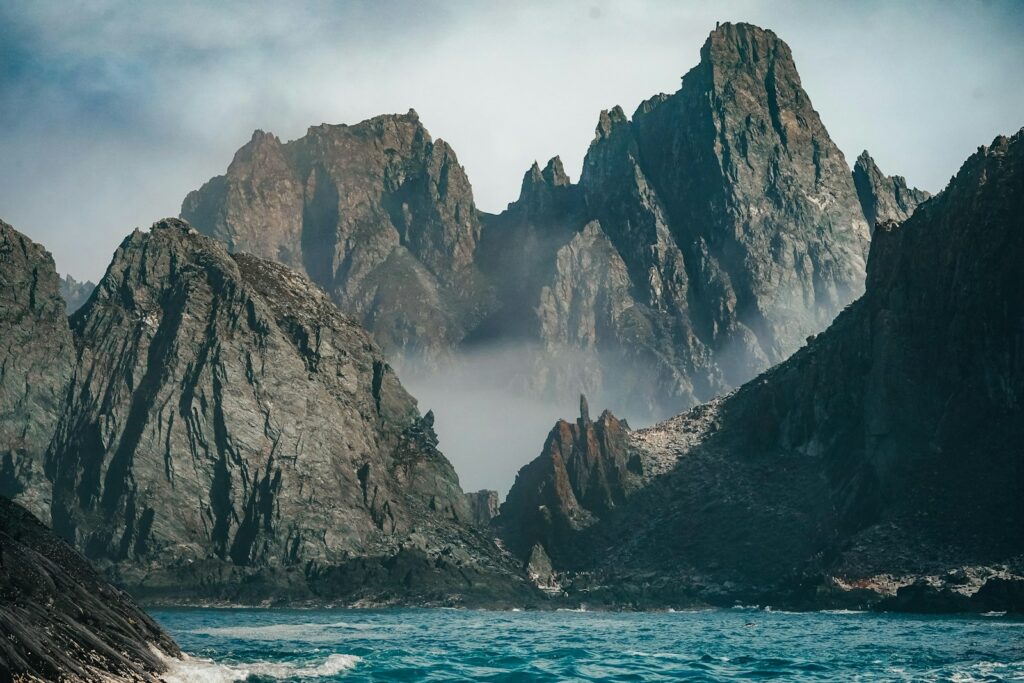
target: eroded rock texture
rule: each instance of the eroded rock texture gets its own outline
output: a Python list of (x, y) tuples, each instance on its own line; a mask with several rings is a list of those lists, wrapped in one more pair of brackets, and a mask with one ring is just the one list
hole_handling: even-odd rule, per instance
[[(1024, 561), (1024, 456), (1024, 276), (1024, 130), (1011, 138), (1001, 137), (968, 159), (950, 185), (901, 224), (879, 224), (871, 247), (866, 293), (794, 356), (729, 395), (627, 438), (649, 480), (614, 509), (546, 545), (556, 569), (568, 573), (561, 586), (579, 599), (631, 604), (764, 603), (819, 607), (830, 604), (869, 604), (885, 596), (900, 596), (882, 606), (930, 610), (955, 593), (947, 609), (1019, 609)], [(522, 470), (520, 480), (542, 480), (518, 508), (537, 511), (573, 497), (549, 495), (555, 483), (569, 480), (552, 472), (547, 454)]]
[(100, 578), (85, 559), (19, 505), (0, 497), (0, 633), (0, 676), (3, 680), (87, 682), (94, 681), (157, 681), (159, 673), (166, 669), (166, 660), (181, 653), (170, 637), (133, 602), (129, 596)]
[(79, 358), (69, 399), (48, 457), (54, 483), (53, 526), (121, 584), (148, 600), (294, 600), (402, 602), (470, 602), (483, 596), (499, 602), (525, 589), (520, 573), (470, 521), (471, 512), (451, 465), (437, 449), (430, 412), (423, 417), (365, 331), (340, 313), (323, 291), (285, 266), (245, 254), (231, 256), (220, 244), (173, 218), (125, 238), (92, 299), (71, 319)]
[(74, 364), (74, 349), (61, 293), (61, 283), (49, 252), (0, 220), (0, 496), (15, 499), (41, 519), (49, 521), (50, 487), (44, 472), (44, 455), (60, 415)]
[(872, 231), (877, 223), (892, 221), (899, 223), (910, 217), (917, 206), (927, 200), (931, 196), (928, 192), (907, 186), (906, 180), (901, 176), (885, 176), (865, 149), (857, 159), (853, 171), (853, 178), (865, 217)]
[[(786, 357), (862, 291), (868, 232), (846, 161), (829, 137), (801, 84), (788, 47), (771, 32), (744, 24), (724, 24), (711, 33), (701, 52), (701, 63), (686, 74), (678, 93), (650, 98), (629, 119), (618, 106), (602, 113), (577, 186), (530, 171), (520, 200), (487, 226), (484, 241), (507, 239), (503, 252), (539, 233), (556, 242), (556, 259), (540, 276), (545, 285), (532, 299), (538, 320), (537, 333), (546, 349), (584, 351), (582, 367), (572, 379), (595, 392), (610, 386), (636, 413), (665, 414), (710, 398)], [(554, 191), (567, 198), (567, 209), (559, 211), (549, 197)], [(527, 280), (535, 274), (523, 271), (507, 279)], [(565, 363), (555, 363), (554, 378)]]
[(225, 175), (214, 178), (183, 201), (182, 217), (235, 252), (246, 252), (278, 261), (305, 273), (328, 292), (341, 309), (363, 323), (394, 358), (407, 354), (430, 358), (457, 345), (479, 321), (490, 297), (472, 261), (482, 231), (468, 180), (453, 151), (443, 140), (433, 140), (413, 110), (406, 115), (380, 116), (352, 126), (326, 124), (310, 128), (306, 136), (285, 144), (271, 134), (257, 131), (250, 142), (238, 151)]
[(746, 24), (723, 24), (712, 32), (678, 93), (650, 98), (629, 119), (618, 106), (602, 113), (578, 184), (571, 183), (558, 157), (525, 173), (519, 198), (497, 217), (477, 213), (467, 177), (444, 141), (433, 141), (415, 115), (377, 117), (353, 126), (319, 126), (289, 144), (261, 131), (236, 156), (228, 171), (185, 199), (181, 215), (235, 251), (248, 251), (301, 269), (370, 330), (392, 359), (407, 361), (427, 358), (429, 368), (455, 350), (473, 350), (489, 344), (530, 350), (517, 388), (561, 396), (571, 393), (611, 396), (631, 413), (645, 418), (669, 415), (737, 385), (789, 355), (862, 291), (869, 232), (846, 160), (829, 137), (800, 82), (789, 48), (771, 32)]
[(578, 533), (625, 502), (627, 498), (641, 483), (643, 472), (641, 461), (628, 445), (628, 426), (605, 410), (596, 421), (591, 421), (587, 401), (581, 396), (579, 417), (574, 424), (560, 420), (548, 436), (541, 454), (520, 471), (501, 508), (497, 523), (499, 534), (514, 553), (526, 560), (540, 547), (543, 554), (557, 559), (571, 557), (580, 550), (572, 546)]

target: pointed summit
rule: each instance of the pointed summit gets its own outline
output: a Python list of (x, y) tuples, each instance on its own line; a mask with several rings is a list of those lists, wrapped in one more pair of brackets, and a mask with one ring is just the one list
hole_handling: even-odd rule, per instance
[(852, 176), (865, 217), (873, 231), (877, 224), (888, 221), (903, 222), (913, 213), (917, 206), (932, 196), (926, 191), (908, 187), (905, 179), (901, 176), (885, 176), (865, 149), (857, 158)]

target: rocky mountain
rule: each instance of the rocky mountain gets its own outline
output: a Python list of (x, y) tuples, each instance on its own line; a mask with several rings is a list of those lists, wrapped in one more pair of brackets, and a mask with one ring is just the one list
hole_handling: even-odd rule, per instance
[(472, 520), (473, 514), (451, 465), (438, 450), (430, 412), (422, 417), (378, 349), (359, 325), (341, 314), (323, 291), (289, 268), (251, 255), (229, 255), (222, 245), (173, 218), (126, 237), (91, 299), (67, 322), (51, 260), (43, 250), (5, 227), (5, 289), (3, 341), (13, 340), (1, 385), (6, 393), (4, 484), (18, 498), (36, 504), (59, 534), (73, 542), (108, 578), (146, 600), (180, 602), (188, 600), (454, 603), (528, 601), (533, 593), (521, 570)]
[(60, 281), (60, 292), (62, 297), (66, 302), (68, 314), (71, 314), (78, 310), (88, 299), (95, 287), (95, 283), (88, 281), (80, 282), (76, 280), (70, 275), (65, 275)]
[(515, 487), (528, 495), (510, 495), (497, 522), (524, 560), (534, 555), (527, 547), (540, 538), (564, 590), (574, 600), (640, 605), (766, 603), (811, 607), (874, 604), (893, 609), (1024, 609), (1024, 510), (1019, 493), (1024, 482), (1024, 353), (1024, 280), (1019, 267), (1024, 255), (1024, 133), (999, 138), (970, 157), (943, 193), (921, 205), (903, 224), (880, 223), (872, 243), (865, 294), (792, 357), (732, 393), (651, 428), (625, 434), (621, 456), (637, 457), (644, 482), (611, 510), (588, 509), (586, 523), (560, 527), (568, 537), (540, 537), (502, 522), (527, 516), (574, 519), (578, 480), (553, 464), (562, 450), (549, 439), (540, 457), (523, 469)]
[(734, 387), (787, 356), (862, 291), (869, 232), (847, 162), (828, 134), (801, 83), (788, 46), (773, 33), (750, 25), (725, 23), (714, 29), (676, 94), (651, 97), (629, 119), (618, 106), (602, 113), (578, 184), (571, 183), (558, 157), (525, 173), (519, 199), (498, 217), (479, 213), (474, 207), (470, 183), (447, 143), (432, 139), (414, 114), (378, 117), (352, 126), (319, 126), (288, 144), (260, 131), (236, 155), (227, 172), (185, 198), (181, 215), (234, 251), (247, 251), (304, 270), (345, 311), (360, 319), (394, 360), (431, 360), (492, 345), (531, 350), (518, 384), (529, 393), (610, 395), (640, 417), (668, 415)]
[(0, 676), (3, 680), (87, 682), (92, 681), (156, 681), (170, 658), (180, 656), (180, 650), (170, 637), (123, 592), (102, 580), (83, 558), (19, 505), (0, 497), (0, 629), (4, 635), (0, 640)]
[(499, 495), (497, 491), (484, 489), (474, 492), (468, 492), (465, 494), (471, 511), (471, 519), (477, 524), (485, 527), (489, 525), (492, 519), (498, 515), (499, 509)]
[(452, 149), (442, 140), (434, 141), (412, 109), (407, 115), (380, 116), (355, 125), (324, 125), (312, 127), (303, 138), (285, 144), (271, 134), (256, 130), (250, 142), (237, 152), (225, 175), (214, 178), (184, 200), (181, 215), (200, 231), (221, 241), (233, 252), (246, 252), (277, 261), (303, 272), (325, 289), (342, 309), (372, 330), (377, 340), (394, 358), (406, 354), (430, 358), (459, 344), (492, 303), (473, 261), (481, 230), (470, 184)]
[(44, 473), (44, 455), (59, 418), (74, 365), (74, 348), (61, 294), (61, 283), (49, 252), (0, 220), (0, 496), (13, 498), (39, 517), (48, 518), (51, 497), (49, 483)]
[(885, 176), (865, 149), (857, 159), (853, 171), (853, 178), (865, 217), (872, 231), (877, 223), (891, 221), (899, 223), (910, 217), (917, 206), (927, 200), (931, 196), (928, 192), (907, 186), (906, 180), (901, 176)]

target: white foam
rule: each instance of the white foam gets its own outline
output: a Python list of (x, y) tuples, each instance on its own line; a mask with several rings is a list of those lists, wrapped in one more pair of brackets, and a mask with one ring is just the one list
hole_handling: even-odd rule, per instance
[(333, 654), (318, 664), (313, 665), (292, 663), (255, 662), (235, 664), (221, 664), (208, 659), (185, 656), (183, 659), (163, 658), (169, 669), (162, 677), (165, 683), (231, 683), (245, 680), (252, 676), (256, 676), (277, 679), (285, 679), (301, 677), (306, 679), (333, 676), (353, 668), (362, 660), (355, 655)]

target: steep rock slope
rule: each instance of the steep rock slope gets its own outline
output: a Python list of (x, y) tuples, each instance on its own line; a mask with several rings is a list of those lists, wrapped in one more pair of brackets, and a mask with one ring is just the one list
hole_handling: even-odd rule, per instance
[[(1024, 460), (1021, 449), (1024, 436), (1024, 280), (1019, 267), (1024, 255), (1024, 130), (1011, 138), (1000, 137), (968, 159), (946, 190), (921, 206), (901, 225), (881, 224), (871, 246), (866, 293), (793, 357), (725, 397), (628, 437), (645, 472), (663, 472), (560, 546), (547, 549), (558, 570), (569, 573), (562, 585), (576, 598), (645, 604), (769, 601), (795, 605), (868, 604), (902, 589), (890, 606), (923, 605), (936, 586), (957, 597), (956, 610), (975, 604), (991, 609), (1020, 608), (1020, 578), (1024, 571)], [(537, 496), (519, 507), (549, 505), (548, 499)]]
[(43, 520), (49, 520), (50, 488), (44, 473), (43, 457), (57, 423), (74, 364), (74, 348), (61, 294), (61, 283), (49, 252), (0, 220), (0, 496), (15, 499)]
[(560, 419), (548, 436), (541, 455), (520, 471), (500, 511), (497, 523), (498, 534), (519, 557), (529, 558), (538, 545), (557, 560), (571, 556), (580, 551), (572, 546), (576, 534), (624, 503), (630, 494), (641, 485), (643, 470), (639, 458), (628, 446), (628, 426), (605, 410), (596, 421), (591, 421), (587, 401), (581, 396), (579, 417), (574, 424)]
[(321, 290), (291, 269), (250, 255), (231, 256), (218, 242), (171, 218), (125, 238), (91, 300), (71, 319), (79, 356), (69, 400), (47, 458), (54, 485), (53, 526), (119, 583), (147, 600), (318, 600), (400, 602), (503, 600), (524, 588), (518, 571), (470, 521), (471, 512), (451, 465), (437, 449), (430, 413), (423, 417), (364, 330), (341, 314)]
[(77, 281), (70, 275), (65, 275), (60, 281), (60, 294), (66, 303), (68, 313), (71, 314), (78, 310), (88, 299), (95, 287), (95, 283), (88, 281)]
[(328, 292), (341, 309), (361, 321), (394, 358), (406, 353), (433, 357), (453, 347), (477, 324), (490, 300), (473, 262), (481, 228), (468, 180), (453, 151), (443, 140), (433, 140), (413, 110), (405, 115), (380, 116), (354, 125), (323, 125), (310, 128), (306, 136), (285, 144), (271, 134), (256, 130), (251, 141), (237, 152), (225, 175), (214, 178), (184, 199), (181, 216), (202, 232), (223, 242), (231, 252), (247, 252), (280, 262), (305, 273)]
[(64, 681), (71, 683), (94, 681), (157, 681), (159, 673), (166, 669), (166, 658), (181, 656), (178, 647), (126, 594), (103, 581), (82, 557), (19, 505), (0, 497), (0, 633), (0, 678), (24, 681)]
[[(614, 386), (618, 399), (640, 414), (664, 415), (710, 398), (786, 357), (862, 291), (869, 233), (845, 158), (829, 137), (802, 86), (788, 46), (769, 31), (745, 24), (723, 24), (712, 32), (701, 51), (701, 62), (684, 76), (679, 92), (649, 98), (629, 120), (619, 106), (602, 113), (577, 186), (554, 174), (528, 172), (520, 199), (499, 217), (487, 221), (483, 242), (501, 244), (493, 251), (514, 253), (515, 245), (552, 242), (555, 258), (526, 260), (530, 267), (506, 274), (499, 293), (515, 292), (509, 282), (541, 280), (536, 292), (517, 291), (530, 300), (497, 312), (535, 310), (535, 331), (546, 350), (584, 351), (585, 363), (571, 379), (591, 392)], [(587, 241), (613, 251), (614, 281), (623, 284), (596, 298), (585, 288), (565, 287), (565, 281), (591, 281), (593, 258), (564, 259), (565, 252), (582, 253), (584, 245), (572, 245), (575, 233), (588, 234)], [(547, 372), (555, 379), (564, 363), (555, 362)], [(550, 196), (565, 197), (563, 210)], [(548, 299), (547, 292), (558, 292), (557, 304)], [(575, 308), (589, 309), (581, 319)]]
[(891, 221), (899, 223), (907, 219), (918, 205), (927, 200), (931, 196), (928, 192), (907, 186), (906, 180), (901, 176), (885, 176), (865, 149), (857, 159), (853, 171), (853, 178), (865, 217), (872, 231), (877, 223)]

